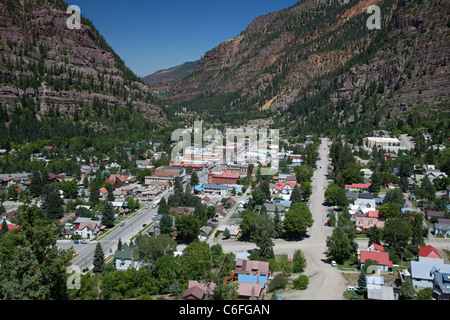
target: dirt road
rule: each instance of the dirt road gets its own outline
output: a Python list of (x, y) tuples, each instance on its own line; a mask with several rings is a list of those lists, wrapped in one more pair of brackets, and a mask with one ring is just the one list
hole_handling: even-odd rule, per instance
[(326, 247), (326, 238), (331, 235), (332, 228), (324, 225), (327, 220), (327, 207), (324, 206), (325, 198), (324, 194), (327, 186), (327, 179), (326, 175), (327, 169), (329, 150), (327, 146), (327, 139), (323, 138), (319, 150), (319, 154), (320, 160), (318, 160), (312, 183), (313, 187), (310, 209), (315, 222), (308, 232), (309, 237), (303, 240), (298, 242), (298, 247), (303, 253), (307, 261), (307, 265), (304, 274), (310, 277), (308, 288), (303, 291), (295, 290), (280, 297), (291, 300), (339, 300), (343, 298), (342, 294), (345, 289), (345, 281), (340, 272), (335, 268), (331, 266), (325, 255)]

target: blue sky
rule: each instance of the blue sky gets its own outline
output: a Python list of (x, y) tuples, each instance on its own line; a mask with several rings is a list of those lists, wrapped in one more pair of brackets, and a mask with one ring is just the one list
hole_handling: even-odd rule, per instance
[(70, 5), (79, 5), (82, 15), (90, 19), (116, 53), (123, 59), (128, 67), (138, 76), (146, 76), (159, 70), (175, 66), (187, 61), (194, 61), (198, 59), (205, 53), (226, 40), (236, 37), (258, 16), (283, 9), (294, 5), (299, 0), (167, 0), (65, 0)]

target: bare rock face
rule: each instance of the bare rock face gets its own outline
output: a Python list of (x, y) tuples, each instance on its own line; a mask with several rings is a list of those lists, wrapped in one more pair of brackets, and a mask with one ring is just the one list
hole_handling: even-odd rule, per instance
[(68, 15), (63, 8), (65, 3), (56, 1), (42, 1), (38, 4), (32, 1), (27, 1), (24, 6), (21, 1), (0, 2), (0, 102), (9, 107), (18, 102), (22, 94), (27, 94), (33, 98), (40, 107), (39, 111), (44, 113), (48, 111), (50, 105), (57, 105), (61, 112), (71, 115), (81, 106), (91, 106), (94, 99), (105, 102), (107, 106), (127, 107), (131, 105), (139, 111), (141, 115), (158, 123), (166, 123), (163, 112), (147, 86), (129, 70), (88, 20), (82, 20), (81, 29), (68, 29), (67, 24)]
[[(340, 101), (353, 101), (356, 96), (367, 94), (367, 88), (375, 83), (386, 106), (394, 108), (406, 105), (411, 106), (423, 103), (433, 103), (449, 97), (450, 87), (446, 60), (450, 55), (448, 16), (450, 4), (444, 1), (368, 0), (338, 1), (304, 0), (289, 8), (260, 17), (254, 20), (242, 34), (225, 42), (206, 53), (197, 66), (194, 74), (175, 83), (172, 102), (182, 104), (223, 95), (228, 97), (228, 110), (247, 108), (255, 110), (267, 108), (278, 109), (288, 109), (296, 102), (329, 90), (327, 104), (333, 105)], [(378, 5), (381, 9), (381, 30), (368, 30), (366, 23), (368, 18), (367, 9), (370, 5)]]

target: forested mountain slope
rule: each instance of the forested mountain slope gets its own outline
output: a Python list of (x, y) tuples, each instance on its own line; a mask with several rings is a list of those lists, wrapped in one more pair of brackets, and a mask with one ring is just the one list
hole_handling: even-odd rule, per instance
[(157, 100), (151, 93), (146, 85), (126, 66), (124, 62), (113, 50), (88, 19), (82, 17), (80, 29), (68, 29), (66, 22), (70, 16), (66, 11), (69, 5), (61, 0), (42, 0), (34, 1), (0, 0), (0, 148), (10, 148), (11, 143), (22, 143), (55, 137), (68, 138), (79, 136), (98, 136), (101, 132), (126, 133), (130, 135), (141, 132), (150, 132), (164, 125), (166, 117)]
[[(210, 115), (212, 119), (233, 122), (248, 117), (258, 117), (263, 110), (281, 111), (280, 122), (290, 129), (302, 131), (320, 131), (347, 125), (370, 127), (397, 121), (396, 117), (406, 112), (414, 112), (416, 117), (431, 117), (448, 116), (449, 81), (447, 59), (450, 53), (449, 28), (449, 1), (401, 0), (304, 0), (289, 8), (257, 18), (238, 36), (225, 42), (205, 54), (193, 74), (174, 85), (172, 101), (175, 105)], [(381, 29), (369, 29), (366, 22), (373, 14), (366, 11), (371, 4), (380, 7)]]

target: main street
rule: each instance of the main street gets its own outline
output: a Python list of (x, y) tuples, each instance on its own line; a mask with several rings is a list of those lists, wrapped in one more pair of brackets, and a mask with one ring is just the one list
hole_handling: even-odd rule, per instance
[[(87, 267), (90, 271), (93, 267), (93, 257), (96, 245), (100, 242), (106, 258), (109, 255), (113, 255), (117, 247), (118, 240), (121, 239), (122, 243), (129, 243), (133, 236), (137, 234), (147, 225), (155, 221), (153, 217), (157, 214), (157, 207), (153, 208), (151, 201), (147, 206), (132, 214), (129, 218), (125, 220), (123, 227), (119, 224), (112, 229), (107, 231), (106, 235), (100, 235), (100, 240), (93, 240), (89, 241), (85, 244), (80, 243), (76, 244), (70, 240), (58, 240), (57, 245), (59, 248), (64, 249), (74, 248), (76, 255), (72, 261), (72, 265), (78, 267), (82, 270)], [(165, 190), (161, 197), (167, 198), (173, 191)]]
[(157, 213), (157, 208), (148, 207), (148, 208), (141, 209), (141, 213), (135, 213), (133, 216), (126, 220), (123, 226), (118, 225), (112, 229), (108, 231), (106, 235), (102, 236), (100, 240), (95, 240), (89, 241), (85, 244), (80, 243), (76, 244), (72, 241), (68, 240), (58, 240), (57, 245), (62, 249), (68, 249), (73, 246), (73, 247), (76, 252), (76, 257), (72, 260), (72, 264), (79, 267), (81, 269), (87, 268), (92, 269), (93, 265), (93, 257), (96, 245), (100, 243), (105, 254), (105, 257), (112, 255), (117, 248), (117, 244), (119, 239), (124, 243), (128, 243), (131, 239), (134, 236), (142, 229), (144, 224), (147, 225), (153, 221), (152, 216)]

